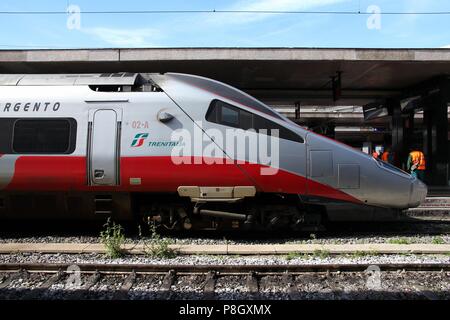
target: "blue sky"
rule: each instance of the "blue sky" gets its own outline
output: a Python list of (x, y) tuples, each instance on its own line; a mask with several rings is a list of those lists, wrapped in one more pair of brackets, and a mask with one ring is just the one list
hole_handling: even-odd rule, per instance
[(158, 1), (130, 0), (126, 1), (50, 0), (1, 0), (0, 11), (66, 11), (68, 5), (76, 5), (81, 9), (80, 28), (69, 29), (67, 25), (68, 15), (0, 15), (0, 49), (15, 48), (81, 48), (134, 47), (338, 47), (393, 48), (416, 47), (425, 48), (450, 47), (450, 15), (381, 15), (380, 29), (367, 27), (368, 15), (258, 14), (239, 14), (217, 13), (122, 15), (95, 15), (83, 14), (83, 11), (154, 10), (268, 10), (317, 11), (359, 11), (366, 12), (369, 6), (376, 5), (382, 12), (401, 12), (450, 11), (450, 1), (446, 0), (245, 0), (226, 1), (220, 0), (205, 1), (195, 0)]

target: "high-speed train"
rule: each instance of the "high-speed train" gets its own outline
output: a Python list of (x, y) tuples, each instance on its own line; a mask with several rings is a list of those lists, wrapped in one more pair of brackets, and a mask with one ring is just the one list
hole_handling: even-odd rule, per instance
[(269, 228), (292, 228), (298, 230), (319, 224), (327, 217), (327, 204), (344, 203), (375, 208), (402, 209), (418, 206), (425, 198), (427, 189), (425, 185), (407, 173), (350, 147), (302, 128), (256, 99), (226, 84), (199, 76), (174, 73), (157, 74), (133, 73), (105, 74), (0, 74), (0, 219), (104, 219), (109, 216), (116, 220), (148, 219), (168, 229)]

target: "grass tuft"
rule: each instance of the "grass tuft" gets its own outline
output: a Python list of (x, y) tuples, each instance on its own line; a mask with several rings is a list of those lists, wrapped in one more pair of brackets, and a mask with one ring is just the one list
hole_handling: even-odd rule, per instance
[(304, 254), (296, 252), (289, 252), (285, 257), (286, 260), (288, 261), (300, 258), (304, 258)]
[(437, 237), (433, 237), (432, 242), (431, 240), (432, 244), (445, 244), (445, 240), (440, 236), (435, 236)]
[[(160, 236), (156, 229), (156, 226), (154, 222), (149, 223), (150, 233), (150, 240), (144, 240), (144, 250), (147, 255), (154, 258), (166, 259), (170, 259), (176, 257), (176, 252), (169, 247), (173, 242), (171, 239), (165, 238)], [(139, 226), (139, 234), (142, 240), (142, 234)]]
[(109, 217), (104, 225), (105, 229), (100, 232), (101, 242), (105, 245), (106, 249), (106, 255), (111, 258), (117, 258), (122, 257), (124, 253), (122, 249), (122, 244), (124, 243), (125, 239), (122, 226), (112, 221), (110, 217)]
[(411, 241), (406, 238), (392, 238), (394, 239), (389, 239), (388, 242), (390, 244), (411, 244)]
[(313, 255), (315, 257), (319, 258), (324, 259), (330, 256), (330, 252), (327, 250), (314, 250)]

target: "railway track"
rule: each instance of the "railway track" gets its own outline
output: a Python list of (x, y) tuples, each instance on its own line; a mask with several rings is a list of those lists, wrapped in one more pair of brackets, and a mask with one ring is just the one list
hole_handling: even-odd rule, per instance
[(10, 264), (0, 264), (0, 299), (7, 299), (365, 299), (369, 298), (392, 299), (450, 299), (450, 263), (420, 264), (383, 264), (379, 265), (357, 264), (283, 265), (160, 265), (138, 264), (87, 264), (73, 265), (66, 263), (32, 263)]

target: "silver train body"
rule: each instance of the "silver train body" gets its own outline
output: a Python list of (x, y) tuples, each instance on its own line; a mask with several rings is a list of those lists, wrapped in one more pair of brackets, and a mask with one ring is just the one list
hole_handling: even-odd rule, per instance
[[(302, 128), (252, 97), (223, 83), (197, 76), (176, 73), (158, 74), (111, 74), (27, 75), (0, 75), (0, 216), (7, 218), (104, 218), (104, 214), (126, 219), (146, 216), (170, 228), (191, 228), (196, 220), (205, 228), (228, 224), (234, 226), (246, 225), (277, 226), (303, 225), (310, 217), (326, 215), (325, 205), (332, 203), (346, 203), (369, 208), (404, 209), (418, 206), (425, 199), (427, 189), (425, 185), (405, 172), (350, 147)], [(245, 136), (247, 140), (270, 142), (263, 157), (247, 144), (231, 150), (225, 148), (230, 130), (238, 137)], [(181, 152), (185, 162), (175, 159), (174, 148)], [(201, 145), (193, 143), (200, 133)]]

